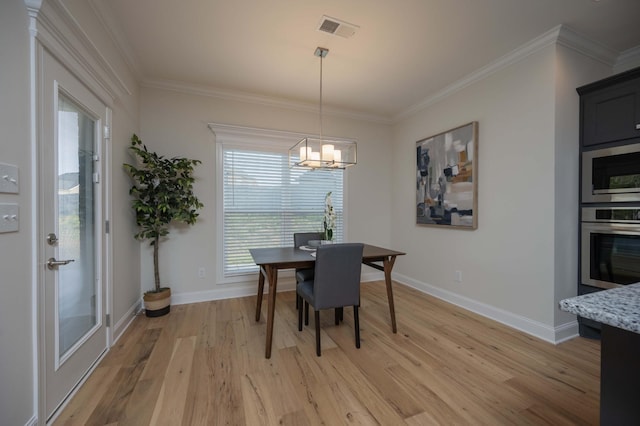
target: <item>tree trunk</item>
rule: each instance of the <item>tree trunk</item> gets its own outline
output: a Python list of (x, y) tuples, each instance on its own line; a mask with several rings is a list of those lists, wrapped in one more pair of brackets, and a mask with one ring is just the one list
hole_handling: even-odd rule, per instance
[(153, 247), (154, 276), (155, 282), (155, 289), (157, 293), (160, 289), (159, 264), (158, 254), (159, 246), (159, 238), (157, 235), (154, 240)]

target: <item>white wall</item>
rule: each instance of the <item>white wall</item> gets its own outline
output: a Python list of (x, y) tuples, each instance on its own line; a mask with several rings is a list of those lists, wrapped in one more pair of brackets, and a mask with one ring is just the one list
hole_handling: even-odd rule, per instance
[[(216, 243), (220, 236), (216, 234), (216, 173), (214, 136), (207, 126), (210, 122), (278, 130), (318, 133), (318, 114), (254, 104), (146, 87), (141, 92), (141, 138), (148, 147), (166, 156), (184, 156), (201, 160), (202, 164), (196, 167), (195, 193), (205, 205), (200, 215), (199, 220), (192, 228), (174, 229), (166, 242), (161, 245), (160, 254), (161, 265), (160, 272), (163, 285), (171, 285), (174, 301), (201, 300), (213, 297), (216, 290), (228, 289), (230, 285), (220, 285), (216, 281)], [(391, 179), (389, 163), (391, 156), (391, 134), (389, 125), (325, 115), (323, 127), (326, 135), (356, 138), (358, 142), (358, 164), (347, 171), (346, 225), (348, 229), (348, 239), (386, 246), (390, 244), (391, 198)], [(152, 287), (152, 258), (145, 244), (142, 257), (142, 289), (146, 290)], [(198, 278), (197, 271), (200, 266), (206, 267), (206, 279)], [(246, 295), (255, 293), (255, 279), (246, 288)]]
[(560, 300), (576, 295), (578, 279), (578, 237), (579, 227), (578, 222), (579, 180), (578, 176), (579, 164), (579, 98), (576, 88), (609, 76), (611, 72), (611, 67), (559, 44), (556, 50), (555, 81), (556, 81), (555, 107), (555, 206), (554, 210), (555, 236), (554, 258), (555, 266), (555, 288), (554, 303), (548, 307), (554, 317), (554, 326), (561, 327), (576, 320), (574, 315), (561, 311), (557, 307)]
[[(427, 291), (443, 295), (450, 300), (498, 319), (506, 320), (516, 327), (542, 331), (553, 327), (554, 292), (555, 146), (555, 47), (551, 45), (459, 91), (398, 124), (394, 134), (395, 154), (393, 179), (392, 243), (407, 251), (408, 255), (399, 259), (396, 269), (410, 284)], [(479, 121), (478, 176), (478, 229), (474, 231), (415, 226), (414, 176), (415, 175), (415, 141), (472, 121)], [(463, 283), (453, 282), (456, 269), (462, 271)]]
[(29, 37), (27, 12), (23, 0), (3, 0), (0, 4), (0, 95), (0, 162), (19, 166), (20, 194), (0, 194), (0, 203), (17, 203), (20, 207), (20, 232), (0, 234), (0, 288), (2, 292), (0, 299), (0, 425), (24, 425), (31, 419), (35, 411), (34, 392), (34, 373), (33, 368), (34, 352), (32, 326), (31, 236), (32, 228), (30, 220), (32, 209), (30, 189), (31, 185), (29, 107)]

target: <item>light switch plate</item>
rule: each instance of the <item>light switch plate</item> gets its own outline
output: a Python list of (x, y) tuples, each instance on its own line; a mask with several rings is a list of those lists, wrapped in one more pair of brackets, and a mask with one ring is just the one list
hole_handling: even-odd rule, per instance
[(0, 204), (0, 233), (15, 232), (19, 231), (19, 208), (18, 204)]
[(18, 166), (0, 163), (0, 193), (19, 193)]

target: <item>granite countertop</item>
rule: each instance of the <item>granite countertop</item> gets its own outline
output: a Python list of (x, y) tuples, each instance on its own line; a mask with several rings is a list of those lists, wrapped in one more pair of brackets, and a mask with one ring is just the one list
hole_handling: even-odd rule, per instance
[(640, 334), (640, 282), (622, 287), (592, 293), (565, 299), (559, 302), (560, 309), (568, 312), (612, 326)]

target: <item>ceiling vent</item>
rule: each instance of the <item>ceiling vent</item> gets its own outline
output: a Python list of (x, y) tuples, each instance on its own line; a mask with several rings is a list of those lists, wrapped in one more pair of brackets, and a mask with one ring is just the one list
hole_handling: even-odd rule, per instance
[(349, 38), (353, 36), (359, 28), (359, 26), (352, 24), (333, 18), (327, 16), (323, 16), (317, 29), (320, 31), (345, 38)]

